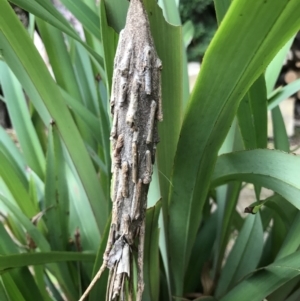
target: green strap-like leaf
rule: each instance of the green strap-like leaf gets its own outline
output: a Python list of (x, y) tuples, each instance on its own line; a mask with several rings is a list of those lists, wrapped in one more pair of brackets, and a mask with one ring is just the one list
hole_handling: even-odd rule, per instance
[(287, 55), (293, 43), (295, 37), (293, 35), (292, 38), (284, 45), (272, 60), (268, 66), (265, 72), (266, 85), (267, 91), (267, 95), (269, 96), (272, 92), (275, 86), (277, 80), (280, 74), (283, 65)]
[(33, 217), (37, 212), (37, 204), (34, 205), (30, 197), (27, 185), (29, 184), (23, 182), (23, 176), (21, 179), (20, 176), (21, 176), (15, 168), (2, 152), (0, 152), (0, 176), (3, 180), (7, 188), (8, 188), (16, 203), (23, 212), (29, 218)]
[(291, 294), (286, 300), (287, 301), (298, 301), (300, 298), (300, 288), (298, 289)]
[(275, 150), (259, 150), (242, 151), (223, 155), (218, 158), (212, 178), (212, 186), (218, 186), (233, 180), (237, 180), (254, 183), (273, 190), (285, 198), (297, 208), (300, 209), (300, 185), (299, 181), (300, 175), (300, 157)]
[(23, 298), (25, 297), (23, 296), (15, 282), (13, 280), (11, 275), (7, 274), (7, 275), (2, 276), (2, 280), (3, 286), (4, 286), (8, 296), (9, 300), (28, 301), (30, 301)]
[(223, 297), (218, 300), (222, 301), (242, 300), (245, 301), (261, 301), (271, 293), (280, 287), (300, 274), (300, 250), (294, 253), (275, 262), (263, 269), (260, 269), (248, 278), (243, 280), (235, 287)]
[(0, 278), (0, 299), (4, 301), (11, 301), (10, 298), (9, 298), (5, 288), (2, 280)]
[(24, 158), (21, 153), (20, 151), (4, 129), (0, 126), (0, 152), (2, 152), (6, 158), (14, 166), (14, 170), (18, 173), (18, 176), (23, 185), (27, 185), (28, 181), (25, 175), (25, 170), (26, 166)]
[[(34, 104), (47, 109), (55, 121), (59, 132), (77, 171), (90, 203), (99, 229), (102, 233), (104, 229), (108, 214), (108, 202), (105, 198), (97, 177), (96, 173), (80, 135), (65, 104), (60, 92), (24, 28), (18, 20), (6, 0), (0, 0), (0, 8), (2, 17), (0, 20), (0, 47), (2, 50), (4, 58), (22, 84), (29, 81), (39, 96), (40, 101)], [(16, 59), (26, 75), (25, 79), (20, 73), (15, 63)], [(50, 123), (50, 118), (45, 120), (46, 125)], [(10, 56), (13, 52), (14, 56)]]
[(159, 0), (159, 5), (162, 7), (164, 14), (165, 17), (168, 22), (175, 25), (180, 25), (181, 23), (179, 11), (176, 4), (174, 0)]
[(4, 256), (0, 256), (0, 274), (11, 269), (26, 266), (46, 264), (58, 262), (79, 261), (88, 261), (93, 262), (95, 259), (95, 254), (91, 253), (66, 252), (56, 252), (29, 253), (8, 255)]
[(255, 217), (253, 216), (248, 216), (242, 228), (228, 257), (225, 265), (223, 269), (217, 286), (215, 295), (218, 297), (224, 294), (227, 290), (231, 288), (246, 275), (254, 270), (257, 266), (261, 257), (262, 252), (263, 248), (263, 230), (261, 220), (259, 212)]
[(299, 211), (294, 219), (292, 224), (288, 232), (282, 245), (281, 246), (280, 250), (277, 255), (276, 259), (280, 259), (295, 252), (299, 247), (300, 243), (300, 234), (299, 236), (300, 228), (300, 214)]
[[(96, 52), (84, 42), (81, 40), (79, 36), (66, 20), (64, 18), (54, 7), (49, 1), (39, 0), (11, 0), (11, 2), (15, 4), (27, 11), (42, 19), (52, 25), (64, 32), (82, 44), (95, 59), (99, 65), (103, 67), (103, 58)], [(101, 68), (101, 72), (103, 71)]]
[(105, 7), (105, 1), (101, 1), (100, 4), (100, 10), (101, 32), (101, 37), (103, 44), (104, 63), (105, 65), (107, 91), (109, 91), (109, 96), (111, 92), (114, 64), (114, 58), (117, 46), (118, 40), (118, 36), (114, 29), (108, 25), (106, 8)]
[(158, 220), (160, 212), (161, 206), (161, 201), (159, 201), (152, 207), (147, 209), (146, 221), (145, 244), (144, 263), (144, 267), (145, 289), (143, 295), (143, 301), (159, 301), (159, 279), (160, 275), (159, 256), (159, 235)]
[(26, 101), (21, 85), (5, 63), (0, 61), (0, 82), (6, 99), (10, 118), (17, 135), (24, 157), (29, 167), (42, 179), (44, 178), (45, 168), (45, 158), (39, 141), (30, 118), (29, 110)]
[(289, 152), (290, 148), (289, 143), (289, 141), (285, 125), (279, 106), (278, 106), (271, 110), (273, 127), (274, 144), (275, 148), (282, 151)]
[(267, 147), (267, 99), (265, 83), (264, 77), (262, 74), (255, 82), (241, 101), (237, 114), (239, 124), (244, 143), (246, 149), (263, 148)]
[(61, 1), (67, 8), (78, 20), (87, 30), (100, 40), (99, 23), (100, 25), (99, 18), (95, 12), (87, 5), (82, 1), (80, 0), (61, 0)]
[(172, 248), (170, 254), (171, 272), (176, 289), (175, 294), (182, 295), (182, 287), (186, 266), (201, 218), (201, 211), (208, 191), (210, 179), (217, 156), (218, 151), (226, 135), (234, 117), (240, 101), (252, 84), (263, 71), (274, 56), (299, 28), (300, 24), (299, 13), (299, 0), (284, 1), (280, 0), (262, 1), (234, 0), (231, 5), (205, 55), (200, 73), (187, 108), (176, 153), (172, 182), (172, 190), (170, 194), (169, 227), (169, 244)]
[(60, 90), (61, 93), (64, 98), (65, 103), (70, 107), (77, 116), (81, 118), (81, 119), (86, 125), (91, 134), (93, 134), (95, 138), (100, 143), (102, 143), (102, 140), (100, 126), (99, 121), (96, 116), (81, 103), (79, 102), (75, 99), (68, 93), (65, 90), (61, 89)]
[(195, 33), (195, 29), (193, 23), (189, 20), (183, 24), (182, 31), (183, 29), (183, 35), (184, 45), (187, 49), (188, 46), (191, 42)]
[(189, 272), (186, 276), (185, 283), (185, 287), (184, 292), (191, 292), (196, 291), (199, 285), (199, 280), (201, 277), (202, 272), (205, 264), (209, 262), (217, 235), (218, 235), (217, 230), (217, 220), (218, 216), (216, 211), (205, 222), (197, 234), (196, 240), (192, 251), (190, 261), (187, 269)]
[[(107, 22), (108, 20), (108, 25), (112, 27), (118, 34), (125, 26), (127, 11), (129, 6), (129, 2), (128, 1), (120, 0), (104, 0), (106, 12)], [(114, 8), (118, 7), (118, 9)]]
[(48, 231), (48, 239), (52, 250), (57, 251), (62, 251), (66, 250), (69, 238), (69, 217), (70, 213), (69, 204), (69, 199), (66, 180), (66, 170), (61, 142), (55, 125), (50, 125), (48, 136), (47, 165), (45, 188), (45, 201), (44, 199), (45, 209), (44, 218)]
[(281, 103), (284, 99), (285, 100), (290, 97), (298, 91), (300, 90), (300, 79), (297, 79), (291, 83), (279, 89), (277, 93), (269, 98), (269, 100), (268, 109), (271, 110)]

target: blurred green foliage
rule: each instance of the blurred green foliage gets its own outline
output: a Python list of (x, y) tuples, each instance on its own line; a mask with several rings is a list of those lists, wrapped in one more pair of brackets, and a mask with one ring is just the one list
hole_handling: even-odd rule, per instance
[(179, 7), (181, 18), (183, 24), (188, 20), (192, 21), (195, 29), (195, 33), (192, 41), (188, 48), (187, 52), (189, 61), (201, 61), (206, 50), (210, 42), (214, 35), (217, 28), (217, 24), (215, 10), (213, 0), (181, 0)]

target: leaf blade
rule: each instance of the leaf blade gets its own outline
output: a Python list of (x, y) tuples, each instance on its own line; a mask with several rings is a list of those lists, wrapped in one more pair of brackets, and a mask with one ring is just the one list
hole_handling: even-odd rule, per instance
[[(173, 185), (170, 194), (170, 204), (169, 243), (172, 247), (171, 259), (173, 282), (176, 288), (175, 295), (182, 295), (182, 287), (186, 266), (199, 224), (201, 217), (201, 211), (207, 195), (211, 173), (217, 157), (217, 153), (223, 141), (232, 122), (240, 100), (255, 80), (263, 71), (272, 58), (284, 43), (298, 30), (299, 22), (296, 11), (299, 4), (297, 0), (285, 2), (278, 0), (270, 2), (250, 2), (246, 0), (232, 1), (232, 3), (206, 53), (199, 76), (187, 107), (175, 158), (172, 181)], [(238, 33), (235, 28), (239, 28)], [(178, 240), (181, 244), (177, 245)]]

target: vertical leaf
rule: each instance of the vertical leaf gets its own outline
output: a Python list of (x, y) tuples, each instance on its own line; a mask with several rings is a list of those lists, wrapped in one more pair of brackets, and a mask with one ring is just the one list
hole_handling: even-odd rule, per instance
[(274, 140), (275, 148), (287, 152), (289, 152), (289, 142), (284, 122), (279, 106), (278, 106), (271, 110), (272, 116), (273, 128)]
[(299, 256), (299, 251), (291, 255), (278, 260), (266, 267), (257, 271), (241, 282), (229, 292), (226, 295), (219, 299), (221, 301), (244, 300), (246, 295), (252, 301), (260, 301), (265, 298), (271, 293), (299, 275), (299, 269), (300, 265)]
[(161, 201), (158, 201), (155, 206), (148, 209), (146, 217), (146, 226), (145, 239), (144, 268), (145, 288), (143, 296), (143, 301), (158, 301), (159, 295), (159, 276), (160, 272), (159, 261), (159, 235), (158, 220), (160, 212), (161, 206)]
[(100, 26), (101, 34), (101, 39), (103, 42), (103, 46), (104, 60), (106, 76), (106, 81), (107, 91), (109, 91), (108, 95), (110, 95), (111, 88), (112, 86), (112, 82), (114, 63), (114, 58), (117, 46), (118, 40), (118, 36), (114, 29), (108, 25), (107, 18), (107, 13), (105, 7), (105, 1), (101, 1), (100, 4), (100, 14), (101, 28)]
[(191, 258), (187, 270), (189, 271), (186, 276), (185, 283), (185, 287), (184, 291), (187, 293), (195, 291), (199, 285), (204, 265), (208, 263), (210, 259), (216, 239), (218, 227), (217, 226), (217, 213), (213, 213), (204, 223), (198, 232), (194, 246), (191, 254)]
[(216, 296), (219, 296), (223, 294), (232, 287), (245, 276), (256, 268), (259, 262), (262, 253), (263, 247), (263, 230), (260, 215), (259, 213), (254, 216), (248, 216), (230, 253), (223, 269), (221, 275), (216, 291)]
[(175, 158), (170, 196), (169, 221), (169, 245), (173, 247), (170, 255), (171, 273), (176, 290), (174, 294), (182, 296), (182, 285), (192, 246), (194, 242), (201, 218), (202, 209), (207, 196), (209, 183), (218, 150), (223, 142), (234, 117), (240, 101), (250, 87), (263, 71), (276, 53), (299, 28), (298, 8), (299, 4), (297, 0), (285, 2), (279, 0), (263, 2), (263, 1), (250, 2), (246, 0), (233, 1), (206, 53), (199, 76), (187, 107)]
[(272, 60), (268, 66), (265, 72), (266, 85), (267, 91), (267, 95), (270, 95), (274, 88), (277, 80), (280, 74), (280, 72), (282, 68), (283, 63), (292, 44), (294, 39), (294, 35), (278, 52), (274, 58)]
[[(87, 194), (100, 230), (102, 233), (108, 214), (108, 206), (91, 161), (84, 144), (74, 123), (68, 110), (63, 101), (62, 96), (57, 86), (53, 80), (27, 33), (20, 23), (7, 2), (4, 0), (0, 0), (0, 9), (2, 13), (2, 17), (0, 20), (0, 46), (3, 50), (3, 54), (4, 58), (22, 84), (29, 81), (31, 87), (34, 87), (35, 93), (39, 96), (38, 101), (33, 104), (39, 108), (39, 113), (44, 116), (42, 117), (46, 125), (50, 122), (50, 116), (41, 114), (40, 110), (46, 107), (55, 121), (59, 132), (74, 164)], [(18, 66), (20, 66), (24, 73), (19, 73)], [(99, 204), (101, 204), (101, 210), (99, 210)]]
[(267, 99), (265, 83), (264, 77), (262, 74), (254, 83), (244, 97), (241, 102), (237, 113), (239, 124), (241, 131), (244, 143), (246, 149), (265, 148), (267, 144)]
[(37, 212), (36, 204), (33, 204), (28, 192), (28, 183), (23, 183), (23, 177), (20, 179), (20, 175), (12, 164), (7, 159), (1, 151), (0, 153), (0, 175), (5, 183), (11, 194), (13, 196), (16, 203), (22, 210), (26, 216), (30, 218), (34, 216)]
[(26, 161), (29, 167), (42, 179), (44, 178), (45, 166), (45, 158), (39, 141), (31, 121), (25, 97), (21, 86), (14, 75), (9, 69), (7, 65), (3, 62), (0, 62), (0, 82), (6, 99), (6, 103), (13, 126), (16, 131), (19, 142)]
[(0, 299), (4, 301), (11, 301), (7, 293), (3, 283), (2, 279), (0, 279)]
[(300, 230), (300, 215), (299, 211), (294, 219), (292, 224), (288, 232), (285, 237), (285, 238), (277, 255), (276, 259), (280, 259), (293, 253), (299, 248), (300, 244), (299, 232)]
[(6, 289), (7, 294), (8, 294), (10, 299), (12, 300), (25, 301), (30, 301), (25, 299), (24, 298), (22, 294), (17, 286), (13, 280), (10, 274), (6, 274), (2, 276), (1, 275), (3, 285)]
[(49, 242), (52, 250), (65, 250), (69, 239), (69, 205), (66, 179), (65, 166), (62, 148), (56, 127), (55, 125), (50, 125), (48, 137), (47, 164), (47, 170), (45, 186), (45, 215), (44, 219), (47, 225)]

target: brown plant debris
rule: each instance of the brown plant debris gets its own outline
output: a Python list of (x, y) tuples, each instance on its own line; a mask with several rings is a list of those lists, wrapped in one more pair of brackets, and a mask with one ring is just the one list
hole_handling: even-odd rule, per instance
[(109, 237), (103, 259), (103, 265), (85, 293), (79, 301), (83, 300), (106, 267), (110, 269), (106, 300), (125, 300), (126, 290), (126, 284), (128, 280), (129, 294), (132, 300), (132, 293), (130, 287), (132, 286), (133, 264), (132, 247), (137, 240), (138, 246), (137, 264), (138, 268), (138, 278), (136, 300), (141, 301), (144, 286), (143, 275), (143, 266), (145, 223), (148, 190), (152, 174), (152, 166), (154, 162), (156, 145), (159, 141), (157, 129), (157, 121), (163, 121), (161, 98), (161, 74), (162, 64), (157, 55), (150, 29), (148, 17), (141, 0), (131, 0), (125, 27), (121, 32), (114, 62), (114, 68), (111, 101), (111, 110), (113, 117), (113, 123), (111, 133), (111, 138), (113, 146), (112, 161), (113, 180), (112, 191), (112, 219)]

